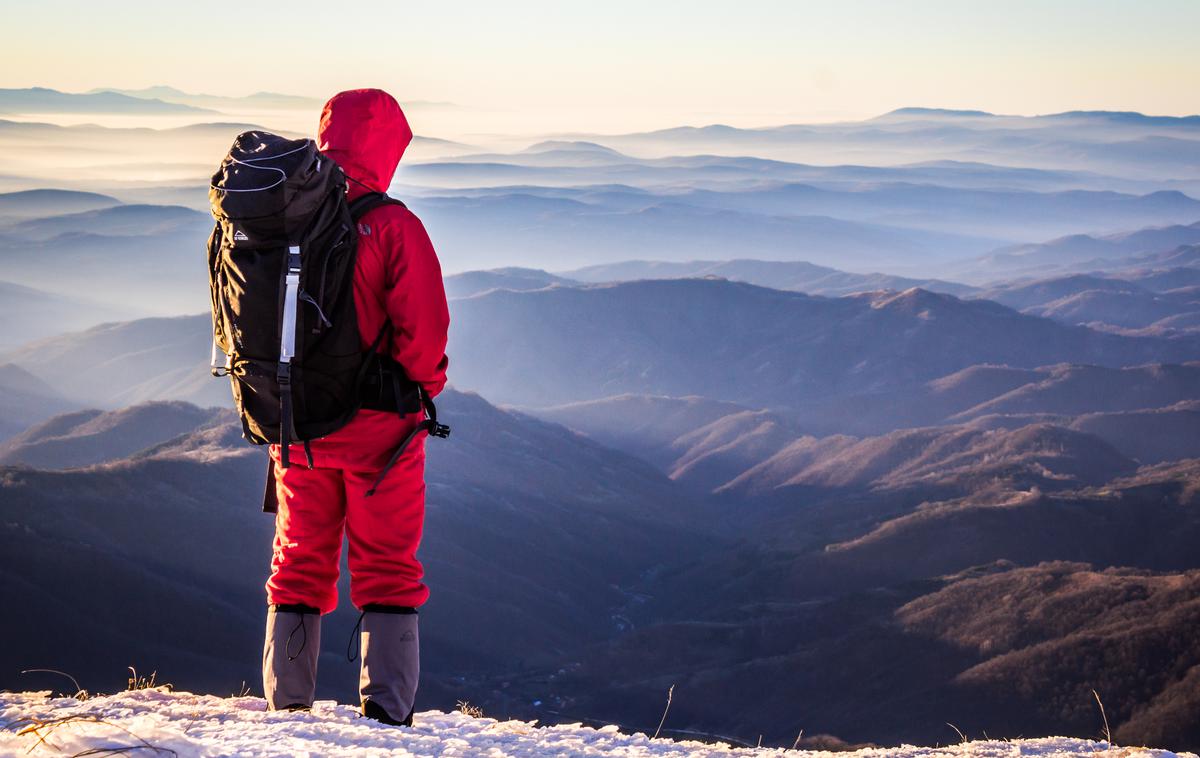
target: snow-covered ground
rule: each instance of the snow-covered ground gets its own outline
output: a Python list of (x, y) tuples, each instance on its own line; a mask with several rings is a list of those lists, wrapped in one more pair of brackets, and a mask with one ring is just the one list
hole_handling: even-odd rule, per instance
[(942, 748), (905, 747), (834, 753), (735, 748), (725, 745), (650, 739), (644, 734), (624, 734), (614, 727), (595, 729), (578, 725), (537, 727), (531, 723), (477, 718), (460, 713), (425, 712), (417, 714), (413, 729), (386, 727), (360, 717), (354, 707), (321, 701), (308, 713), (267, 713), (263, 699), (248, 697), (221, 698), (153, 688), (82, 700), (50, 697), (48, 693), (0, 693), (0, 755), (263, 756), (618, 756), (625, 758), (648, 756), (774, 756), (859, 758), (944, 756), (979, 758), (1030, 756), (1137, 756), (1171, 758), (1171, 752), (1109, 747), (1103, 743), (1067, 738), (973, 742)]

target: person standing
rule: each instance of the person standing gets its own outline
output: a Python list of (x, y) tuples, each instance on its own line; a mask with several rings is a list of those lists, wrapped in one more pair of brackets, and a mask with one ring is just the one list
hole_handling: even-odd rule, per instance
[[(424, 432), (420, 432), (394, 462), (388, 459), (425, 418), (423, 412), (401, 413), (367, 406), (346, 425), (327, 436), (289, 446), (290, 466), (281, 465), (281, 445), (271, 444), (277, 524), (270, 573), (265, 587), (269, 604), (263, 662), (264, 690), (271, 709), (308, 708), (314, 699), (321, 616), (337, 608), (338, 564), (344, 533), (347, 537), (351, 601), (361, 612), (360, 699), (364, 716), (392, 725), (411, 725), (419, 672), (418, 609), (430, 596), (417, 555), (424, 519)], [(426, 398), (434, 398), (446, 384), (449, 315), (438, 258), (420, 219), (400, 203), (376, 202), (357, 219), (358, 245), (353, 282), (353, 297), (364, 351), (374, 348), (392, 359)], [(344, 170), (351, 208), (359, 198), (386, 193), (398, 164), (413, 135), (401, 107), (389, 94), (376, 88), (341, 92), (327, 102), (320, 117), (317, 148)]]

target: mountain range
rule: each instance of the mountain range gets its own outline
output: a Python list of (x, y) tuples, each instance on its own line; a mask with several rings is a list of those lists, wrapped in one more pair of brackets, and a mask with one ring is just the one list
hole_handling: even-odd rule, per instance
[(695, 279), (633, 282), (577, 288), (560, 287), (520, 292), (497, 290), (454, 301), (451, 355), (457, 357), (455, 382), (501, 401), (532, 406), (546, 406), (625, 393), (683, 396), (692, 394), (757, 407), (799, 408), (838, 395), (907, 388), (976, 364), (998, 363), (1027, 368), (1065, 361), (1113, 366), (1185, 360), (1198, 352), (1193, 338), (1124, 337), (1025, 315), (989, 301), (970, 301), (919, 289), (824, 298), (720, 280)]
[[(906, 420), (939, 422), (972, 406), (942, 408), (931, 396), (920, 406), (893, 402), (899, 393), (923, 393), (922, 385), (976, 365), (999, 364), (1026, 371), (1063, 361), (1116, 368), (1152, 363), (1174, 363), (1197, 355), (1197, 338), (1189, 334), (1172, 338), (1122, 336), (1022, 314), (987, 300), (966, 300), (918, 289), (826, 298), (715, 279), (632, 281), (609, 285), (563, 286), (521, 291), (496, 289), (454, 300), (450, 354), (456, 362), (455, 382), (460, 388), (481, 391), (498, 401), (536, 407), (597, 399), (623, 393), (680, 396), (697, 395), (754, 408), (774, 408), (799, 414), (815, 429), (828, 428), (825, 419), (839, 415), (840, 402), (858, 403), (859, 431)], [(209, 317), (204, 315), (108, 324), (26, 345), (3, 356), (81, 401), (111, 408), (152, 399), (181, 399), (208, 405), (223, 404), (227, 387), (208, 376)], [(662, 319), (662, 313), (687, 312), (688, 318)], [(732, 361), (753, 370), (731, 372)], [(909, 413), (889, 421), (886, 414)]]
[[(1010, 734), (1017, 728), (1086, 733), (1094, 726), (1089, 687), (1101, 689), (1114, 727), (1125, 741), (1187, 747), (1199, 737), (1180, 715), (1194, 702), (1192, 608), (1199, 602), (1190, 549), (1198, 534), (1194, 460), (1151, 468), (1086, 453), (1084, 477), (1062, 478), (1076, 442), (1045, 426), (993, 438), (989, 454), (1041, 456), (1043, 491), (1017, 479), (981, 488), (961, 479), (969, 494), (929, 503), (946, 489), (907, 464), (903, 478), (833, 479), (782, 500), (691, 495), (644, 463), (550, 424), (493, 407), (477, 396), (448, 392), (441, 403), (458, 439), (430, 449), (430, 500), (423, 557), (437, 593), (423, 613), (426, 660), (422, 702), (441, 708), (466, 697), (497, 714), (553, 719), (588, 714), (644, 729), (665, 685), (676, 684), (673, 723), (682, 728), (790, 742), (799, 727), (861, 741), (932, 741), (948, 720), (971, 733)], [(270, 539), (270, 521), (253, 511), (264, 458), (236, 439), (236, 425), (182, 404), (158, 404), (114, 414), (63, 416), (26, 440), (56, 440), (60, 456), (85, 456), (135, 418), (156, 414), (159, 441), (130, 456), (63, 472), (5, 467), (0, 488), (4, 554), (38, 570), (36, 587), (5, 568), (4, 601), (38, 615), (41, 631), (5, 648), (3, 671), (36, 663), (71, 671), (93, 687), (112, 686), (125, 674), (113, 661), (168, 671), (177, 687), (217, 689), (254, 676), (251, 655), (262, 620), (259, 555)], [(342, 611), (326, 617), (322, 696), (347, 697), (353, 679), (340, 649), (354, 618)], [(65, 644), (73, 618), (84, 613), (104, 631)], [(221, 631), (199, 631), (195, 617), (220, 613)], [(1138, 689), (1125, 684), (1150, 664), (1156, 673)], [(139, 632), (148, 622), (164, 632), (148, 645)], [(198, 429), (171, 438), (170, 418)], [(164, 563), (156, 546), (170, 545), (172, 560)], [(933, 446), (924, 453), (931, 463), (946, 450)]]
[(760, 496), (785, 489), (840, 488), (903, 489), (911, 485), (961, 494), (999, 485), (1050, 490), (1102, 481), (1139, 466), (1200, 456), (1200, 366), (1191, 363), (1114, 369), (1064, 365), (1030, 371), (980, 365), (930, 382), (922, 387), (877, 397), (851, 396), (835, 400), (824, 415), (757, 410), (701, 397), (620, 396), (532, 410), (539, 417), (561, 423), (605, 444), (646, 459), (676, 481), (698, 491)]
[[(255, 677), (252, 661), (239, 653), (261, 632), (263, 563), (273, 525), (248, 494), (261, 490), (265, 456), (225, 431), (237, 428), (227, 416), (176, 403), (137, 406), (114, 414), (77, 413), (55, 419), (5, 445), (6, 461), (38, 462), (45, 455), (59, 463), (94, 464), (65, 471), (4, 467), (0, 493), (3, 600), (39, 619), (36, 634), (7, 645), (0, 666), (5, 687), (31, 659), (102, 684), (120, 680), (125, 662), (171, 672), (178, 686), (204, 688)], [(497, 410), (476, 396), (449, 392), (440, 399), (445, 413), (455, 418), (457, 444), (431, 457), (427, 477), (430, 495), (423, 557), (430, 580), (444, 589), (426, 609), (429, 691), (464, 696), (458, 673), (507, 666), (526, 658), (550, 659), (580, 642), (607, 638), (621, 630), (619, 608), (631, 601), (620, 589), (663, 561), (707, 548), (720, 539), (694, 524), (697, 512), (667, 479), (642, 462), (535, 419)], [(354, 622), (348, 610), (328, 617), (325, 688), (343, 699), (350, 695), (347, 663), (335, 661)], [(81, 614), (100, 626), (95, 633), (63, 645)], [(222, 631), (209, 634), (199, 619), (215, 612), (223, 618)], [(146, 623), (164, 631), (151, 646), (140, 639)], [(536, 651), (526, 644), (534, 636), (540, 641)], [(142, 444), (144, 452), (122, 456)]]

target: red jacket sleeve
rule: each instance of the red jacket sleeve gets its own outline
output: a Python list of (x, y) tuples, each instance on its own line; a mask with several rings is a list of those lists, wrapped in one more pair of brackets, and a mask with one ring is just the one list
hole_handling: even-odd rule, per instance
[(387, 224), (383, 232), (387, 253), (386, 260), (384, 307), (393, 327), (392, 355), (404, 367), (410, 378), (419, 383), (432, 398), (445, 387), (448, 359), (445, 353), (448, 339), (449, 313), (439, 261), (425, 228), (418, 218), (410, 212), (402, 211), (395, 224)]

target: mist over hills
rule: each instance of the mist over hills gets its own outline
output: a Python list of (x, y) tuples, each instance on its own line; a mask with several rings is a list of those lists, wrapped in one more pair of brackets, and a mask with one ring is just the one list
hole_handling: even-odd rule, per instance
[(10, 112), (42, 114), (61, 113), (136, 114), (205, 114), (213, 111), (184, 104), (167, 102), (158, 99), (137, 97), (110, 91), (83, 93), (68, 93), (41, 87), (22, 89), (0, 89), (0, 112)]
[(47, 381), (58, 390), (83, 403), (109, 409), (151, 400), (184, 400), (202, 406), (231, 405), (228, 383), (211, 378), (207, 366), (211, 342), (211, 320), (208, 314), (199, 316), (155, 318), (105, 324), (86, 330), (34, 342), (5, 355), (5, 359), (22, 366)]
[[(726, 187), (680, 191), (652, 171), (644, 187), (603, 185), (565, 188), (558, 183), (513, 174), (506, 164), (486, 164), (480, 171), (504, 177), (498, 187), (457, 192), (417, 191), (412, 204), (445, 241), (446, 254), (459, 268), (486, 266), (478, 251), (487, 250), (514, 264), (555, 270), (579, 266), (582, 259), (607, 263), (632, 258), (677, 261), (750, 257), (805, 261), (862, 272), (883, 267), (929, 277), (939, 263), (955, 259), (964, 262), (955, 268), (977, 280), (1048, 265), (1027, 251), (1017, 251), (1013, 243), (1038, 244), (1049, 238), (1077, 231), (1119, 234), (1130, 228), (1190, 224), (1200, 215), (1200, 202), (1176, 191), (1138, 195), (1074, 190), (1051, 194), (994, 188), (976, 189), (901, 183), (827, 187), (773, 182), (769, 176)], [(1119, 249), (1116, 244), (1093, 252), (1090, 258)], [(472, 174), (462, 178), (477, 185), (488, 181)], [(603, 181), (629, 183), (632, 177), (612, 176)], [(422, 181), (421, 172), (403, 177), (405, 182)], [(462, 173), (462, 163), (446, 164)]]
[(0, 319), (8, 327), (0, 333), (0, 350), (9, 350), (38, 339), (60, 334), (65, 330), (76, 330), (86, 328), (100, 322), (116, 320), (125, 317), (144, 315), (136, 306), (119, 308), (102, 305), (79, 298), (69, 297), (6, 282), (0, 281)]
[(263, 91), (240, 97), (235, 97), (186, 92), (174, 87), (160, 85), (138, 89), (101, 88), (93, 90), (88, 94), (114, 93), (140, 99), (160, 100), (165, 102), (197, 107), (227, 110), (249, 109), (302, 109), (315, 110), (320, 108), (324, 101), (314, 98)]
[[(1098, 164), (1063, 168), (1027, 144), (1032, 138), (1041, 149), (1054, 140), (1074, 141), (1066, 153), (1113, 147), (1133, 139), (1167, 139), (1200, 145), (1191, 122), (1095, 113), (1036, 119), (939, 113), (917, 109), (897, 111), (886, 118), (853, 124), (797, 125), (766, 130), (708, 129), (671, 131), (670, 150), (638, 158), (605, 138), (538, 141), (522, 151), (461, 156), (461, 145), (422, 141), (417, 161), (405, 161), (393, 189), (426, 220), (450, 272), (495, 266), (497, 262), (554, 271), (638, 258), (668, 260), (755, 258), (810, 262), (857, 272), (884, 271), (921, 281), (947, 277), (947, 261), (965, 262), (947, 278), (978, 282), (1039, 270), (1041, 257), (1014, 245), (1037, 245), (1058, 236), (1122, 234), (1133, 228), (1191, 225), (1200, 217), (1200, 182), (1188, 181), (1195, 173), (1162, 171), (1154, 142), (1143, 159), (1135, 155), (1097, 172)], [(234, 136), (252, 123), (245, 121), (159, 129), (139, 129), (0, 122), (0, 144), (12, 144), (15, 160), (7, 186), (44, 186), (51, 181), (140, 203), (180, 202), (198, 211), (205, 208), (204, 181)], [(763, 151), (696, 155), (697, 145), (685, 137), (697, 133), (750, 146), (770, 134)], [(822, 149), (820, 160), (798, 165), (775, 149), (795, 142)], [(840, 164), (829, 146), (845, 139), (858, 161)], [(924, 132), (948, 128), (955, 137), (921, 147)], [(956, 155), (958, 139), (986, 149), (987, 155)], [(92, 145), (86, 156), (73, 146)]]
[(444, 281), (450, 298), (468, 297), (496, 289), (524, 291), (554, 286), (571, 286), (651, 279), (677, 279), (712, 277), (744, 282), (770, 288), (797, 291), (816, 295), (835, 296), (876, 290), (902, 290), (918, 287), (931, 291), (963, 296), (977, 291), (975, 287), (936, 279), (923, 280), (883, 274), (857, 274), (800, 261), (791, 262), (741, 259), (743, 260), (673, 262), (669, 261), (635, 260), (591, 266), (555, 274), (543, 270), (514, 267), (469, 271), (447, 276)]
[(1196, 167), (1199, 157), (1195, 118), (1149, 117), (1134, 113), (1078, 112), (1036, 117), (944, 112), (928, 109), (899, 109), (884, 117), (865, 121), (743, 129), (720, 125), (675, 128), (636, 134), (570, 136), (628, 152), (650, 154), (683, 150), (724, 155), (763, 155), (790, 160), (839, 160), (847, 156), (879, 164), (928, 159), (949, 159), (1012, 165), (1036, 164), (1059, 169), (1109, 172), (1132, 176), (1185, 176)]
[[(1006, 239), (1044, 239), (1080, 229), (1110, 230), (1192, 220), (1197, 216), (1196, 200), (1178, 191), (1124, 193), (1078, 189), (1042, 193), (1025, 188), (957, 187), (950, 169), (945, 184), (907, 182), (890, 177), (873, 182), (857, 180), (848, 168), (846, 178), (837, 178), (837, 168), (824, 169), (832, 177), (824, 182), (800, 183), (783, 179), (794, 173), (788, 165), (764, 167), (735, 180), (724, 166), (699, 166), (683, 172), (696, 177), (679, 177), (678, 166), (658, 164), (596, 168), (590, 161), (576, 168), (574, 153), (536, 153), (538, 164), (553, 159), (570, 165), (527, 168), (528, 155), (521, 152), (479, 164), (464, 163), (465, 158), (442, 164), (416, 164), (399, 174), (406, 184), (455, 185), (478, 197), (525, 193), (549, 197), (572, 197), (596, 205), (627, 207), (665, 201), (683, 205), (773, 216), (829, 216), (847, 220)], [(1019, 228), (1011, 222), (1021, 219)]]
[[(1118, 268), (1131, 265), (1130, 257), (1144, 264), (1173, 265), (1161, 256), (1182, 246), (1200, 243), (1200, 223), (1186, 225), (1174, 225), (1141, 229), (1097, 237), (1086, 234), (1075, 234), (1045, 242), (1000, 248), (982, 259), (960, 267), (962, 275), (978, 277), (992, 277), (1044, 276), (1057, 272)], [(1186, 265), (1187, 261), (1179, 261), (1175, 265)]]
[(0, 219), (7, 223), (24, 218), (34, 218), (90, 211), (119, 205), (120, 201), (112, 197), (96, 193), (48, 189), (39, 189), (14, 192), (0, 193)]
[(574, 286), (580, 282), (540, 270), (515, 267), (508, 267), (500, 269), (469, 271), (444, 277), (444, 281), (447, 297), (452, 299), (471, 296), (497, 289), (520, 290), (540, 289), (552, 285)]
[[(829, 164), (827, 160), (811, 163), (799, 163), (747, 155), (674, 154), (651, 158), (638, 157), (582, 140), (548, 140), (514, 152), (453, 155), (402, 167), (398, 176), (407, 184), (480, 191), (516, 184), (547, 188), (602, 186), (604, 182), (647, 190), (663, 184), (729, 189), (755, 186), (770, 181), (808, 184), (827, 189), (852, 189), (865, 183), (885, 185), (931, 185), (978, 189), (1001, 187), (1029, 190), (1103, 189), (1141, 194), (1163, 188), (1163, 180), (1147, 181), (1083, 171), (1067, 171), (940, 159), (899, 165)], [(1180, 182), (1180, 190), (1191, 185)]]
[(500, 258), (518, 265), (543, 268), (569, 268), (636, 257), (725, 257), (733, 250), (786, 261), (800, 256), (817, 263), (850, 267), (879, 266), (889, 259), (911, 260), (913, 265), (980, 254), (1003, 243), (996, 238), (908, 228), (815, 215), (782, 216), (723, 209), (700, 208), (666, 198), (636, 209), (613, 208), (562, 198), (545, 198), (524, 191), (481, 197), (425, 197), (411, 205), (438, 237), (449, 262), (457, 268), (480, 268)]
[[(64, 126), (49, 123), (0, 119), (0, 144), (6, 151), (9, 165), (3, 185), (12, 191), (50, 187), (97, 192), (120, 197), (126, 189), (155, 189), (161, 185), (185, 183), (199, 190), (195, 195), (196, 210), (205, 210), (207, 180), (238, 133), (257, 127), (251, 122), (230, 120), (161, 128), (131, 127), (108, 127), (89, 123)], [(289, 131), (276, 129), (278, 133), (291, 137), (299, 136)]]
[(144, 205), (121, 205), (113, 207), (27, 220), (15, 223), (3, 229), (6, 234), (29, 240), (43, 241), (64, 235), (89, 234), (111, 236), (130, 236), (142, 234), (162, 234), (188, 226), (193, 234), (200, 224), (208, 225), (208, 220), (204, 215), (190, 209), (178, 206)]
[[(204, 265), (197, 253), (197, 240), (204, 240), (212, 226), (211, 216), (179, 206), (106, 203), (112, 198), (60, 191), (32, 197), (30, 193), (0, 194), (0, 254), (5, 260), (5, 275), (9, 281), (93, 304), (89, 324), (112, 317), (128, 318), (149, 313), (173, 313), (193, 311), (206, 305)], [(4, 208), (45, 210), (54, 205), (101, 208), (23, 218), (3, 218)], [(63, 316), (50, 326), (56, 333), (89, 318), (81, 308), (63, 308)], [(42, 321), (30, 314), (21, 321), (36, 325)]]
[[(833, 191), (800, 184), (787, 184), (775, 187), (731, 193), (694, 190), (678, 199), (689, 204), (774, 214), (804, 213), (958, 233), (1004, 238), (1017, 233), (1045, 239), (1078, 228), (1119, 229), (1196, 218), (1200, 203), (1183, 193), (1163, 191), (1139, 196), (1081, 190), (1051, 193), (989, 189), (985, 190), (905, 184), (857, 187), (849, 191)], [(1020, 232), (1013, 230), (1017, 219), (1021, 221)]]
[(77, 407), (77, 403), (69, 399), (26, 370), (11, 363), (0, 363), (0, 439), (7, 438), (33, 424), (69, 409)]

